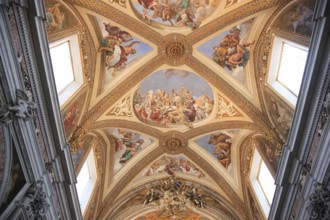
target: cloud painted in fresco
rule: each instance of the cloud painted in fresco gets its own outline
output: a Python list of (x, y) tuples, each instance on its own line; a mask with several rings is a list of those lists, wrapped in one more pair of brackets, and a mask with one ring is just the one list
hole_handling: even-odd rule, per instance
[(164, 70), (158, 71), (149, 76), (144, 80), (142, 82), (139, 89), (141, 94), (145, 94), (151, 90), (155, 91), (159, 89), (163, 89), (170, 94), (172, 89), (175, 89), (176, 91), (182, 87), (186, 88), (193, 92), (193, 96), (198, 97), (206, 93), (212, 100), (213, 98), (213, 93), (209, 85), (204, 79), (197, 75), (193, 73), (187, 71), (181, 70), (170, 69), (168, 70)]

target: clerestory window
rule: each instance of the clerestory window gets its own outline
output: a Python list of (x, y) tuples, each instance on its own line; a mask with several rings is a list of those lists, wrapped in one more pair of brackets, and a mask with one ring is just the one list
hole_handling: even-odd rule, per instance
[(61, 106), (67, 102), (83, 85), (83, 79), (81, 59), (78, 38), (77, 34), (69, 37), (56, 42), (50, 44), (50, 51), (51, 59), (55, 81), (59, 102)]
[(275, 91), (289, 103), (293, 106), (295, 106), (297, 101), (305, 67), (308, 53), (308, 48), (290, 41), (274, 36), (270, 64), (269, 66), (268, 79), (267, 81)]

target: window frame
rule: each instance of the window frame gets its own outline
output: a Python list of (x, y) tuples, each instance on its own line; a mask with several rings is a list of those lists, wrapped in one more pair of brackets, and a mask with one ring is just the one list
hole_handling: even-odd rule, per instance
[[(87, 183), (80, 183), (84, 185), (83, 189), (79, 194), (78, 189), (78, 181), (76, 184), (77, 192), (81, 210), (83, 216), (85, 212), (91, 199), (96, 183), (97, 179), (97, 175), (96, 162), (93, 150), (92, 148), (84, 162), (82, 167), (87, 163), (89, 173), (89, 177), (90, 177)], [(77, 180), (78, 180), (81, 169), (77, 175)]]
[[(257, 149), (255, 149), (253, 155), (252, 161), (249, 178), (251, 184), (255, 194), (257, 196), (259, 204), (263, 211), (263, 212), (267, 218), (268, 216), (270, 211), (271, 203), (273, 201), (268, 201), (268, 199), (259, 181), (259, 176), (261, 163), (263, 162), (265, 163), (260, 154)], [(266, 165), (264, 166), (268, 169)], [(274, 180), (274, 184), (275, 186), (275, 182)]]
[[(263, 166), (261, 165), (265, 166), (265, 170), (266, 168), (270, 174), (271, 176), (271, 174), (264, 161), (261, 159), (259, 163), (260, 163), (259, 166), (256, 178), (261, 189), (269, 205), (270, 206), (272, 202), (272, 200), (271, 202), (266, 194), (265, 189), (266, 188), (264, 188), (262, 183), (261, 182), (259, 177), (260, 177), (261, 166)], [(274, 183), (275, 181), (273, 177)], [(275, 193), (275, 190), (274, 191)]]
[(268, 72), (267, 78), (267, 82), (270, 86), (271, 89), (279, 95), (288, 103), (292, 106), (294, 107), (296, 104), (298, 96), (285, 85), (280, 81), (278, 80), (281, 58), (282, 60), (282, 52), (284, 44), (285, 43), (302, 50), (306, 50), (308, 54), (308, 47), (304, 45), (296, 43), (287, 39), (277, 36), (273, 34), (272, 44), (271, 49), (271, 56), (270, 56)]
[[(69, 43), (73, 73), (74, 81), (67, 85), (63, 90), (58, 93), (58, 98), (60, 106), (62, 106), (69, 102), (72, 97), (82, 88), (84, 84), (84, 80), (82, 62), (79, 41), (80, 43), (78, 34), (74, 34), (57, 41), (53, 42), (49, 44), (49, 48), (50, 50), (55, 47), (65, 43), (67, 42)], [(55, 71), (54, 74), (56, 74)]]

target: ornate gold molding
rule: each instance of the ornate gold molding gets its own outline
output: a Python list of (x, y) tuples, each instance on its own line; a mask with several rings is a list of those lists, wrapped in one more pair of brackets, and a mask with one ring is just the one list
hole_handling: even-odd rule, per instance
[(194, 44), (209, 36), (210, 34), (215, 33), (231, 24), (232, 24), (249, 16), (278, 5), (285, 2), (287, 2), (290, 0), (254, 0), (221, 16), (205, 25), (200, 27), (192, 32), (188, 35), (187, 35), (186, 39), (189, 44)]
[(162, 35), (145, 25), (141, 22), (125, 13), (124, 13), (108, 4), (102, 1), (92, 0), (72, 0), (73, 4), (90, 10), (107, 18), (114, 22), (115, 22), (137, 34), (157, 45), (163, 44)]
[(120, 119), (110, 119), (108, 120), (107, 120), (96, 122), (89, 127), (87, 128), (90, 130), (95, 130), (109, 128), (122, 128), (130, 130), (134, 130), (134, 131), (146, 134), (154, 138), (161, 139), (164, 137), (164, 133), (155, 128), (139, 122), (128, 121)]

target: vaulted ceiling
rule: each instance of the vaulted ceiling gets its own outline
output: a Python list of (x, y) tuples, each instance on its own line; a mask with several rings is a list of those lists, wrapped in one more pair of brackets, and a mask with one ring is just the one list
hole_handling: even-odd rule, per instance
[(149, 188), (172, 175), (186, 183), (197, 187), (203, 195), (210, 198), (207, 207), (187, 211), (179, 219), (253, 219), (265, 219), (248, 180), (252, 153), (257, 147), (271, 172), (275, 176), (282, 145), (286, 138), (293, 114), (293, 106), (287, 103), (268, 86), (266, 80), (271, 40), (273, 33), (308, 46), (309, 36), (289, 31), (278, 16), (295, 10), (298, 2), (281, 0), (140, 0), (70, 0), (60, 1), (46, 0), (46, 10), (55, 22), (48, 21), (48, 35), (50, 44), (75, 34), (79, 37), (85, 85), (61, 107), (68, 140), (72, 147), (73, 162), (78, 173), (89, 151), (94, 150), (97, 159), (98, 179), (92, 201), (85, 214), (85, 219), (170, 219), (156, 206), (142, 205)]

